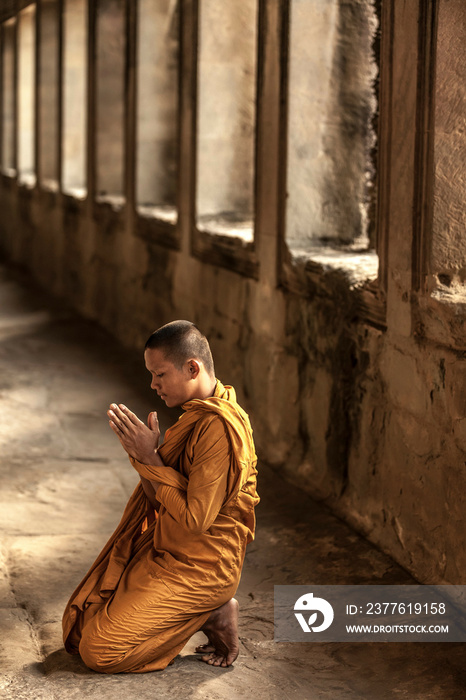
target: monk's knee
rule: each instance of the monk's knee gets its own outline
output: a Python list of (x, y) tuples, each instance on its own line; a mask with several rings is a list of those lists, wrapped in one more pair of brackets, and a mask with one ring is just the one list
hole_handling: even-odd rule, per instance
[(108, 673), (109, 671), (108, 663), (106, 664), (103, 660), (101, 654), (101, 650), (94, 645), (90, 645), (83, 641), (81, 641), (79, 648), (79, 652), (82, 660), (88, 668), (100, 673)]
[(101, 673), (113, 673), (115, 667), (121, 659), (123, 653), (109, 649), (108, 641), (101, 639), (94, 629), (90, 629), (92, 625), (84, 628), (79, 646), (79, 652), (82, 659), (86, 666), (92, 670)]

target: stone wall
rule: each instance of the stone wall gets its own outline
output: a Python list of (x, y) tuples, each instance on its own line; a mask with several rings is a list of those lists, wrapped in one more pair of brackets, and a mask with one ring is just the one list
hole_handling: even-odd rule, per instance
[[(462, 583), (466, 572), (466, 553), (461, 541), (465, 523), (466, 462), (464, 305), (456, 299), (440, 298), (430, 257), (421, 270), (422, 286), (413, 285), (415, 222), (413, 218), (420, 148), (432, 149), (431, 141), (419, 141), (420, 92), (417, 87), (423, 54), (417, 37), (421, 4), (385, 3), (390, 61), (380, 69), (390, 99), (381, 101), (379, 212), (389, 240), (379, 242), (381, 270), (379, 286), (368, 283), (364, 255), (330, 261), (306, 259), (292, 261), (281, 241), (279, 185), (282, 177), (280, 154), (283, 135), (280, 106), (280, 14), (275, 3), (267, 4), (267, 30), (262, 37), (264, 56), (258, 124), (255, 254), (259, 263), (257, 275), (227, 269), (218, 257), (193, 254), (191, 246), (195, 206), (192, 104), (187, 100), (193, 71), (187, 58), (183, 73), (180, 151), (186, 156), (179, 180), (179, 217), (175, 237), (167, 237), (155, 224), (152, 233), (138, 215), (129, 190), (125, 208), (114, 212), (111, 205), (21, 186), (4, 175), (0, 185), (1, 248), (11, 260), (28, 266), (40, 283), (66, 299), (84, 315), (96, 319), (128, 347), (140, 349), (151, 330), (176, 317), (195, 321), (211, 340), (219, 378), (236, 386), (240, 399), (251, 414), (260, 460), (324, 502), (424, 582)], [(457, 135), (464, 117), (460, 102), (454, 99), (460, 78), (452, 70), (449, 88), (441, 79), (431, 83), (451, 95), (449, 117)], [(462, 140), (448, 141), (436, 132), (451, 169), (463, 173)], [(427, 172), (425, 196), (441, 193), (442, 202), (465, 191), (458, 177), (452, 193)], [(428, 232), (461, 230), (454, 210), (436, 208), (436, 226)], [(442, 28), (448, 2), (441, 0), (439, 42), (446, 40), (460, 63), (464, 60), (464, 42), (454, 43)], [(184, 35), (184, 51), (190, 56), (190, 35)], [(382, 299), (383, 311), (372, 311)], [(233, 253), (241, 258), (240, 244)], [(456, 10), (465, 13), (458, 0)]]

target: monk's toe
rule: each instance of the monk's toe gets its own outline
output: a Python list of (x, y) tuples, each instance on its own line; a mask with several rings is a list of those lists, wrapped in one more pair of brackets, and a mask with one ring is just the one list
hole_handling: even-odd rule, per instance
[(223, 656), (213, 656), (213, 658), (208, 662), (212, 665), (216, 666), (220, 666), (221, 665), (224, 658)]
[(231, 665), (228, 660), (224, 655), (212, 653), (202, 657), (202, 660), (212, 666), (225, 668)]

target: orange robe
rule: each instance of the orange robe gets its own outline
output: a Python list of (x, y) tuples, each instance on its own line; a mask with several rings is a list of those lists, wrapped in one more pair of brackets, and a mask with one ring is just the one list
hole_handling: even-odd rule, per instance
[(64, 645), (69, 653), (79, 653), (89, 667), (105, 673), (154, 671), (164, 669), (181, 650), (190, 637), (202, 627), (212, 611), (232, 598), (239, 583), (246, 545), (254, 537), (255, 523), (254, 507), (259, 501), (256, 491), (256, 458), (248, 416), (237, 403), (234, 389), (217, 382), (214, 396), (205, 400), (195, 399), (183, 405), (184, 412), (176, 424), (168, 431), (159, 452), (166, 467), (144, 465), (131, 458), (131, 462), (141, 476), (160, 483), (156, 497), (160, 504), (155, 522), (147, 527), (147, 500), (141, 484), (137, 486), (127, 505), (119, 525), (86, 576), (72, 595), (63, 615)]

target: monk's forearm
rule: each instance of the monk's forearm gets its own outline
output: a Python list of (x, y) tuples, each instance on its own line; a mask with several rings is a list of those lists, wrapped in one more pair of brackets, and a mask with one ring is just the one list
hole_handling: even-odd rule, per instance
[[(140, 475), (141, 482), (145, 493), (149, 501), (153, 508), (158, 508), (160, 504), (159, 503), (156, 498), (156, 494), (159, 483), (155, 481), (150, 480)], [(143, 463), (153, 466), (165, 466), (156, 449), (152, 454), (148, 456), (146, 461)]]
[(164, 467), (165, 465), (160, 456), (157, 448), (149, 453), (138, 456), (133, 455), (133, 459), (134, 458), (141, 463), (150, 466), (160, 466)]
[(144, 477), (140, 476), (141, 483), (146, 496), (149, 502), (154, 509), (156, 509), (160, 506), (156, 499), (156, 493), (154, 487), (150, 481)]
[(150, 461), (141, 462), (134, 457), (130, 455), (130, 461), (132, 465), (138, 473), (140, 477), (143, 477), (151, 483), (156, 493), (161, 484), (169, 484), (186, 492), (188, 481), (181, 473), (166, 465), (158, 454), (156, 460), (153, 455), (149, 459)]

